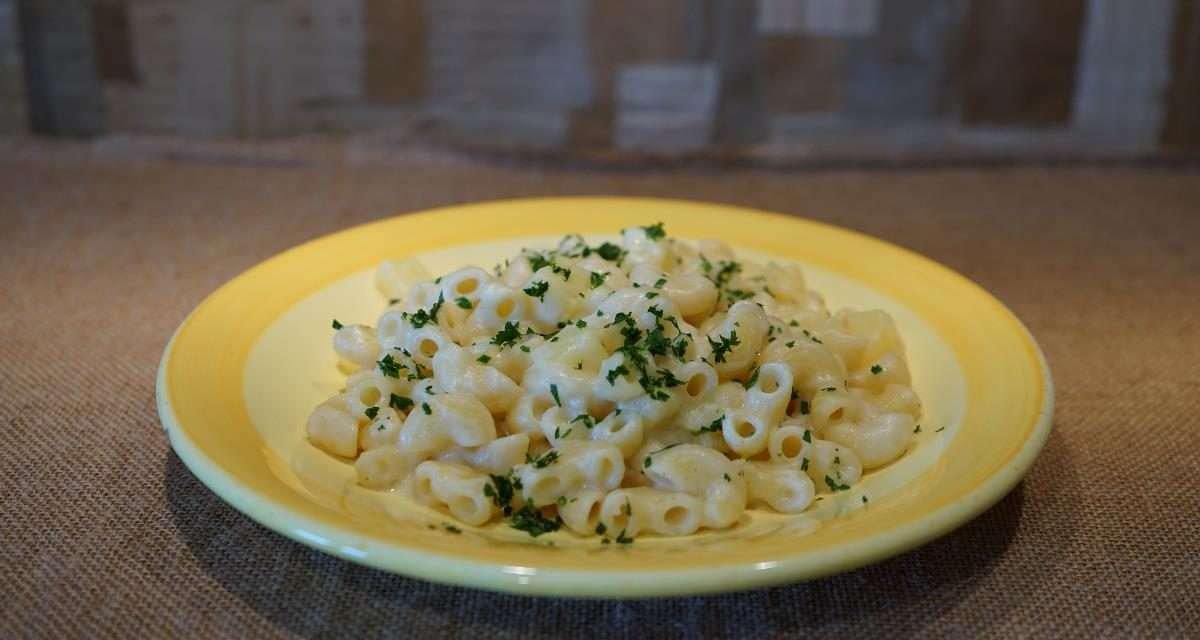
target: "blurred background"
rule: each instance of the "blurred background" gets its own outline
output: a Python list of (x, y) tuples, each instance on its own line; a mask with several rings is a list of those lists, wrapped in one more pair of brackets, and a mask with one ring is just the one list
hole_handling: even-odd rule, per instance
[(362, 148), (438, 148), (622, 162), (650, 157), (742, 158), (765, 163), (859, 161), (910, 162), (1007, 158), (1151, 158), (1193, 155), (1200, 146), (1200, 1), (1186, 0), (450, 0), (0, 0), (0, 134), (137, 139), (145, 135), (214, 140), (322, 138), (349, 139)]

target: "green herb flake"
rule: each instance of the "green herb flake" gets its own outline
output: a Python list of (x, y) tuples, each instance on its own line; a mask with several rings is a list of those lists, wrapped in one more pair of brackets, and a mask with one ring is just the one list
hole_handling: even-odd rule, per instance
[(880, 374), (883, 370), (882, 366), (875, 364), (870, 367), (871, 374)]
[(562, 405), (559, 395), (557, 384), (550, 384), (549, 386), (550, 392), (557, 406), (561, 407)]
[(657, 241), (665, 237), (666, 233), (662, 222), (659, 222), (652, 225), (640, 227), (644, 230), (646, 237), (652, 240)]
[(744, 384), (744, 386), (747, 390), (753, 387), (756, 383), (759, 377), (760, 367), (755, 367), (750, 377)]
[(914, 429), (912, 433), (917, 434), (921, 433), (921, 426), (918, 422), (918, 424), (916, 424)]
[(867, 504), (869, 501), (868, 497), (865, 495), (864, 494), (861, 498), (863, 504)]
[(549, 284), (547, 281), (535, 281), (528, 287), (522, 290), (525, 294), (531, 297), (537, 298), (539, 301), (544, 302), (545, 295), (548, 290)]
[(657, 289), (661, 289), (667, 282), (667, 278), (660, 278), (654, 283), (653, 287)]
[(646, 293), (645, 296), (648, 299), (653, 299), (657, 297), (658, 297), (659, 293), (657, 292), (652, 291)]
[(609, 372), (605, 375), (607, 380), (611, 386), (615, 386), (615, 382), (617, 378), (629, 374), (629, 370), (623, 365), (619, 365), (609, 370)]
[(785, 343), (785, 346), (789, 348), (793, 348), (796, 344), (795, 340), (788, 341), (790, 342)]
[(714, 341), (710, 336), (707, 339), (713, 351), (714, 360), (718, 363), (722, 363), (726, 362), (726, 355), (731, 352), (733, 348), (741, 343), (735, 330), (728, 336), (718, 336), (719, 341)]
[(537, 469), (548, 467), (558, 461), (559, 457), (559, 452), (555, 450), (549, 450), (540, 456), (531, 460), (530, 464)]
[(809, 466), (809, 460), (807, 457), (803, 457), (802, 460), (801, 465), (800, 467), (802, 471), (807, 471), (807, 470)]
[(606, 533), (607, 529), (606, 525), (601, 522), (596, 525), (595, 532), (598, 535), (603, 535)]
[(515, 481), (510, 475), (499, 475), (489, 474), (491, 482), (484, 485), (483, 492), (484, 496), (492, 499), (493, 503), (500, 508), (505, 516), (512, 515), (511, 503), (515, 494), (514, 489), (521, 488), (519, 480)]
[(458, 297), (455, 301), (456, 305), (460, 308), (468, 310), (472, 309), (473, 305), (470, 300), (465, 297)]
[(590, 415), (586, 414), (581, 414), (574, 417), (570, 422), (573, 423), (578, 422), (582, 422), (585, 427), (589, 429), (593, 429), (596, 423), (594, 418)]
[(828, 475), (824, 475), (824, 481), (831, 491), (834, 492), (842, 491), (850, 489), (849, 485), (844, 484), (840, 484)]
[(491, 358), (488, 354), (481, 354), (476, 360), (481, 363), (486, 364), (490, 362)]
[(387, 377), (398, 378), (400, 377), (399, 373), (401, 366), (390, 353), (385, 355), (376, 363), (382, 375)]
[(448, 523), (443, 523), (444, 530), (450, 533), (455, 534), (461, 534), (462, 530), (455, 526)]
[(526, 345), (520, 345), (520, 350), (525, 353), (530, 353), (531, 349)]
[(609, 273), (605, 272), (592, 272), (590, 275), (590, 285), (593, 290), (603, 285)]
[(498, 333), (493, 336), (491, 343), (499, 346), (502, 348), (506, 346), (513, 346), (520, 337), (519, 324), (509, 321), (505, 325)]
[(802, 440), (809, 443), (812, 443), (812, 434), (811, 430), (805, 429), (802, 436)]
[(414, 404), (412, 400), (406, 397), (391, 393), (389, 401), (389, 406), (399, 411), (404, 411), (411, 408)]
[(342, 329), (344, 325), (336, 319), (332, 319), (332, 327), (334, 330), (338, 330)]
[(615, 540), (618, 544), (629, 545), (633, 543), (634, 539), (630, 537), (625, 536), (625, 530), (623, 529), (617, 536)]
[(799, 404), (799, 410), (802, 415), (808, 415), (811, 410), (809, 401), (801, 400)]
[(724, 413), (707, 425), (703, 426), (694, 433), (699, 434), (709, 432), (716, 432), (721, 431), (723, 422), (725, 418)]
[(609, 242), (604, 242), (599, 247), (594, 250), (600, 257), (607, 261), (618, 261), (624, 253), (624, 250), (619, 246)]
[(379, 412), (379, 406), (372, 406), (367, 408), (364, 412), (365, 416), (370, 419), (375, 419)]
[(944, 431), (946, 427), (943, 426), (935, 430), (935, 432), (940, 432)]
[(646, 469), (653, 465), (652, 464), (652, 457), (648, 455), (648, 456), (645, 457), (643, 465)]
[(513, 515), (510, 521), (510, 527), (525, 532), (535, 538), (546, 533), (557, 531), (561, 526), (561, 519), (550, 520), (530, 503), (526, 503), (522, 508)]
[(425, 402), (422, 402), (421, 405), (422, 411), (427, 415), (432, 415), (432, 410), (429, 404)]
[(724, 473), (723, 475), (723, 479), (727, 482), (731, 482), (731, 478), (728, 473)]

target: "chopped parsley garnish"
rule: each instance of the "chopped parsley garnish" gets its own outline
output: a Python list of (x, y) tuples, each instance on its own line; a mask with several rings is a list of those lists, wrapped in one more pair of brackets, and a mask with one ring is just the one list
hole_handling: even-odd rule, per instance
[(646, 293), (645, 296), (648, 299), (653, 299), (657, 297), (658, 297), (659, 293), (657, 292), (652, 291)]
[(653, 287), (657, 289), (661, 289), (667, 282), (667, 278), (660, 278), (654, 283)]
[(760, 369), (759, 367), (755, 367), (751, 375), (748, 380), (744, 383), (744, 387), (748, 389), (752, 388), (758, 380)]
[(469, 310), (473, 308), (473, 305), (470, 300), (465, 297), (458, 297), (455, 301), (457, 306), (463, 309)]
[(812, 442), (812, 434), (811, 430), (805, 429), (801, 439), (804, 441), (810, 443)]
[(723, 473), (723, 479), (727, 482), (731, 482), (731, 478), (728, 473)]
[(556, 426), (553, 436), (555, 440), (564, 439), (568, 437), (573, 430), (572, 428), (569, 428), (564, 432), (560, 434), (560, 426)]
[(511, 503), (514, 496), (514, 489), (518, 490), (522, 488), (520, 480), (512, 477), (510, 471), (510, 475), (502, 475), (488, 474), (492, 482), (484, 485), (483, 492), (484, 496), (492, 499), (495, 505), (500, 508), (505, 516), (512, 515)]
[(790, 342), (785, 343), (785, 346), (789, 348), (793, 348), (795, 345), (795, 340), (788, 341)]
[(628, 545), (633, 543), (634, 539), (625, 535), (625, 529), (623, 529), (614, 540), (619, 544)]
[(338, 330), (342, 329), (344, 325), (337, 320), (338, 319), (333, 319), (332, 322), (332, 327), (334, 330)]
[(519, 347), (522, 352), (526, 353), (530, 353), (531, 349), (526, 345), (522, 345)]
[(595, 419), (591, 415), (587, 414), (580, 414), (573, 418), (570, 422), (573, 423), (578, 422), (582, 422), (585, 427), (589, 429), (594, 428), (595, 424)]
[(644, 230), (647, 237), (652, 240), (657, 241), (665, 237), (666, 234), (663, 222), (659, 222), (652, 225), (640, 227)]
[(562, 405), (559, 395), (557, 384), (550, 384), (549, 386), (550, 392), (557, 406), (561, 407)]
[(443, 523), (443, 528), (448, 532), (454, 534), (461, 534), (462, 530), (455, 526), (448, 523)]
[(807, 471), (807, 470), (809, 466), (809, 460), (807, 457), (803, 457), (801, 463), (801, 467), (800, 467), (802, 471)]
[(619, 365), (613, 368), (606, 374), (606, 378), (610, 385), (615, 385), (616, 379), (629, 374), (629, 370), (623, 365)]
[(941, 432), (945, 430), (945, 428), (944, 426), (935, 430), (935, 432)]
[(914, 429), (913, 432), (915, 434), (919, 434), (921, 431), (921, 426), (918, 422), (918, 424), (916, 424)]
[(498, 333), (493, 336), (491, 343), (502, 347), (515, 345), (517, 340), (521, 337), (518, 324), (509, 320), (505, 325)]
[(882, 372), (883, 370), (882, 366), (876, 364), (871, 366), (870, 370), (872, 374), (878, 374)]
[(421, 405), (422, 411), (427, 415), (432, 415), (432, 410), (429, 404), (425, 402), (422, 402)]
[(477, 359), (478, 362), (486, 364), (490, 362), (491, 358), (488, 354), (481, 354)]
[(411, 408), (415, 403), (409, 398), (392, 393), (390, 393), (389, 406), (399, 411), (404, 411)]
[(633, 514), (631, 503), (628, 497), (627, 497), (624, 505), (622, 511), (627, 516), (632, 516)]
[(849, 485), (844, 484), (840, 484), (828, 475), (824, 475), (824, 480), (825, 484), (829, 487), (831, 491), (835, 492), (842, 491), (850, 489)]
[(723, 422), (725, 418), (724, 413), (707, 425), (702, 427), (694, 433), (698, 434), (709, 432), (716, 432), (721, 431)]
[(390, 353), (385, 355), (376, 363), (381, 373), (386, 377), (399, 378), (399, 372), (402, 365), (394, 359)]
[(378, 414), (379, 410), (379, 406), (370, 406), (364, 411), (364, 415), (368, 418), (373, 420)]
[(625, 252), (621, 247), (609, 242), (603, 242), (600, 246), (593, 250), (596, 253), (605, 260), (610, 261), (618, 261)]
[(549, 450), (540, 456), (531, 460), (530, 463), (534, 468), (539, 469), (547, 467), (558, 461), (559, 457), (558, 451), (554, 450)]
[(557, 505), (561, 507), (565, 506), (568, 504), (575, 502), (578, 499), (574, 497), (569, 498), (565, 496), (559, 496), (556, 500)]
[(799, 410), (802, 415), (806, 415), (810, 413), (810, 405), (809, 401), (801, 400), (799, 404)]
[(647, 455), (644, 460), (643, 466), (647, 468), (649, 468), (652, 464), (652, 457), (648, 455)]
[(714, 360), (718, 363), (722, 363), (726, 362), (726, 355), (736, 346), (740, 344), (740, 340), (737, 335), (736, 329), (727, 336), (718, 336), (719, 342), (709, 337), (707, 339), (713, 351)]
[(821, 389), (821, 391), (828, 392), (833, 392), (837, 391), (837, 387), (826, 387)]
[(864, 494), (861, 498), (863, 504), (867, 504), (869, 501), (868, 497), (865, 495)]
[(582, 329), (587, 327), (588, 326), (586, 321), (582, 319), (578, 319), (575, 323), (576, 328)]
[(598, 535), (603, 535), (606, 533), (607, 529), (606, 525), (601, 522), (596, 525), (595, 532)]
[(603, 285), (609, 274), (606, 272), (592, 272), (590, 275), (590, 286), (594, 289)]
[(510, 522), (512, 528), (525, 532), (535, 538), (543, 534), (557, 531), (561, 526), (561, 517), (551, 520), (544, 515), (530, 503), (526, 503), (519, 511), (512, 515)]
[(536, 298), (540, 301), (544, 302), (544, 298), (549, 286), (548, 281), (536, 281), (522, 291), (528, 296)]

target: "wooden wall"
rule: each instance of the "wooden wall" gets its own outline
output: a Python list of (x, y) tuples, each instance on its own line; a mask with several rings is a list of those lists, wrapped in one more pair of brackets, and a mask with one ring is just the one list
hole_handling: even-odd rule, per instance
[[(779, 0), (507, 0), (32, 0), (0, 0), (0, 132), (26, 128), (32, 120), (42, 132), (158, 132), (207, 137), (268, 137), (315, 131), (386, 128), (414, 116), (433, 121), (459, 140), (478, 145), (675, 152), (781, 143), (814, 127), (842, 131), (1022, 131), (1028, 141), (1044, 134), (1081, 144), (1128, 150), (1200, 144), (1200, 11), (1195, 0)], [(18, 46), (19, 23), (28, 34)]]

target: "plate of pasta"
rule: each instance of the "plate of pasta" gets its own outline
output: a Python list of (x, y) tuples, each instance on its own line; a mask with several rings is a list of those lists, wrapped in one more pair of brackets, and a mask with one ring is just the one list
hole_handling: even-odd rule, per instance
[(322, 237), (257, 265), (212, 294), (183, 322), (163, 355), (157, 391), (160, 415), (176, 453), (198, 478), (230, 504), (278, 533), (342, 558), (413, 577), (496, 590), (543, 595), (635, 597), (727, 591), (820, 577), (894, 555), (944, 534), (993, 504), (1023, 477), (1048, 435), (1054, 405), (1050, 373), (1034, 340), (1015, 317), (988, 293), (944, 267), (880, 240), (807, 220), (719, 205), (631, 198), (558, 198), (483, 203), (405, 215)]

